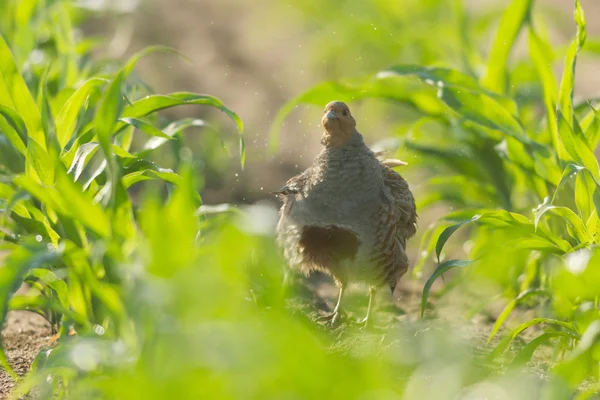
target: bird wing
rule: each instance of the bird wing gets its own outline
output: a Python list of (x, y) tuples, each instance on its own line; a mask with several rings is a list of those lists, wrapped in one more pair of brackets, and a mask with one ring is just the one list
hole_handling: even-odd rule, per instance
[(309, 172), (309, 169), (289, 179), (286, 184), (277, 191), (272, 193), (286, 196), (287, 195), (301, 193), (303, 190), (307, 180)]
[(407, 183), (402, 176), (387, 166), (382, 165), (382, 169), (384, 177), (384, 183), (391, 192), (395, 202), (394, 212), (395, 215), (396, 235), (405, 249), (407, 239), (415, 235), (417, 223), (417, 215), (415, 201)]
[[(374, 220), (377, 221), (376, 242), (371, 255), (371, 261), (380, 266), (379, 278), (380, 282), (387, 282), (393, 292), (399, 277), (407, 271), (409, 263), (405, 250), (407, 239), (415, 235), (417, 214), (414, 199), (406, 181), (397, 173), (387, 166), (380, 163), (384, 179), (385, 190), (379, 206), (375, 210)], [(392, 200), (388, 195), (391, 194)]]

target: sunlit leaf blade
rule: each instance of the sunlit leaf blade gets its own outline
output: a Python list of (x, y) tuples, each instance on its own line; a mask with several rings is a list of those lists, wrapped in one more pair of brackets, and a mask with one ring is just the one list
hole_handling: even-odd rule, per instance
[(0, 34), (0, 105), (11, 108), (17, 111), (22, 118), (27, 128), (28, 135), (45, 149), (45, 138), (42, 128), (40, 112), (25, 82), (21, 76), (12, 54), (4, 38)]
[(52, 156), (45, 150), (43, 146), (32, 139), (30, 139), (27, 144), (26, 171), (27, 175), (45, 185), (51, 185), (54, 183), (55, 167), (55, 161)]
[(421, 240), (419, 246), (419, 250), (418, 254), (420, 255), (419, 259), (413, 268), (413, 274), (416, 278), (420, 276), (425, 265), (429, 259), (429, 257), (434, 250), (437, 241), (433, 239), (440, 236), (443, 231), (447, 226), (444, 224), (440, 224), (438, 225), (432, 225), (428, 227), (426, 231), (421, 234)]
[(134, 172), (124, 175), (122, 179), (124, 188), (128, 188), (138, 182), (146, 180), (159, 179), (169, 183), (178, 184), (181, 182), (181, 178), (179, 175), (168, 169), (164, 169), (160, 168), (162, 169), (156, 170), (148, 169)]
[(461, 116), (473, 122), (488, 128), (497, 130), (516, 139), (522, 143), (527, 144), (533, 143), (526, 135), (524, 130), (520, 123), (505, 108), (492, 98), (483, 94), (463, 89), (441, 87), (439, 93), (439, 97), (451, 108)]
[(138, 118), (127, 117), (125, 118), (120, 118), (119, 120), (126, 123), (151, 136), (159, 137), (167, 140), (171, 140), (173, 138), (159, 129), (155, 127), (151, 124)]
[(41, 121), (44, 134), (46, 147), (48, 152), (54, 151), (57, 154), (61, 151), (56, 136), (56, 127), (49, 100), (50, 98), (47, 87), (48, 83), (48, 76), (50, 69), (48, 66), (43, 74), (39, 84), (38, 95), (39, 97), (38, 102), (38, 106), (41, 113)]
[(118, 71), (108, 85), (98, 106), (94, 120), (96, 135), (101, 146), (109, 162), (109, 168), (112, 168), (110, 145), (111, 136), (116, 130), (114, 129), (117, 121), (120, 118), (125, 105), (125, 99), (123, 91), (124, 85), (133, 69), (139, 60), (144, 57), (155, 52), (177, 52), (173, 49), (163, 46), (151, 46), (131, 56), (124, 66)]
[(479, 84), (474, 78), (459, 71), (448, 68), (432, 67), (427, 67), (416, 65), (398, 65), (379, 72), (376, 76), (377, 79), (385, 79), (413, 75), (417, 77), (425, 83), (440, 89), (445, 88), (451, 88), (455, 89), (459, 92), (464, 89), (477, 94), (493, 98), (497, 102), (507, 109), (510, 114), (517, 114), (517, 106), (513, 99), (503, 95), (486, 89)]
[(575, 175), (581, 172), (586, 170), (586, 168), (582, 166), (574, 164), (568, 164), (563, 171), (561, 178), (557, 185), (556, 189), (550, 202), (550, 203), (554, 203), (556, 197), (559, 193), (565, 184)]
[(566, 150), (573, 160), (578, 164), (585, 166), (596, 179), (600, 179), (600, 175), (599, 171), (598, 162), (593, 152), (589, 147), (587, 142), (582, 134), (577, 133), (573, 130), (560, 111), (557, 115), (558, 121), (558, 126), (562, 141)]
[[(588, 174), (584, 173), (582, 174), (578, 174), (575, 183), (575, 202), (578, 213), (582, 220), (587, 222), (595, 208), (594, 201), (594, 196), (599, 194), (598, 191), (598, 186), (593, 178)], [(589, 233), (593, 235), (593, 231)]]
[(573, 324), (571, 323), (549, 318), (534, 318), (521, 324), (512, 330), (494, 349), (490, 354), (490, 358), (496, 358), (504, 352), (512, 342), (515, 339), (525, 330), (535, 325), (544, 324), (549, 325), (553, 325), (564, 328), (564, 332), (574, 338), (578, 338), (577, 332)]
[(590, 148), (595, 149), (600, 141), (600, 112), (592, 107), (593, 118), (591, 123), (586, 127), (585, 132), (585, 136), (589, 144)]
[(569, 47), (565, 59), (565, 65), (563, 75), (561, 81), (559, 95), (559, 107), (568, 124), (572, 126), (573, 120), (573, 104), (574, 78), (577, 56), (578, 52), (584, 44), (586, 39), (586, 29), (585, 16), (579, 0), (575, 0), (575, 20), (577, 24), (577, 35)]
[(534, 223), (536, 227), (537, 227), (542, 216), (549, 211), (565, 220), (572, 227), (575, 238), (581, 243), (588, 244), (593, 243), (594, 239), (593, 238), (578, 215), (569, 208), (556, 206), (549, 204), (544, 204), (534, 211), (535, 218)]
[(592, 348), (597, 344), (600, 337), (600, 321), (594, 319), (586, 328), (575, 347), (564, 362), (556, 366), (555, 370), (560, 373), (561, 378), (567, 381), (574, 390), (580, 383), (588, 378), (589, 365), (595, 364)]
[(64, 216), (77, 220), (96, 233), (101, 236), (108, 236), (110, 232), (110, 223), (104, 211), (98, 204), (93, 203), (92, 199), (85, 193), (83, 193), (80, 187), (61, 169), (57, 169), (56, 180), (56, 184), (54, 188), (44, 187), (28, 177), (24, 176), (20, 176), (15, 179), (15, 183), (50, 208)]
[(440, 260), (440, 255), (445, 244), (452, 234), (461, 227), (465, 225), (476, 221), (481, 218), (481, 215), (477, 214), (469, 219), (448, 227), (441, 233), (437, 240), (435, 248), (436, 250), (436, 256), (439, 264)]
[(555, 77), (552, 70), (550, 57), (551, 51), (550, 45), (542, 40), (537, 34), (531, 26), (529, 29), (529, 44), (530, 54), (542, 85), (544, 96), (544, 103), (546, 110), (546, 118), (549, 128), (552, 140), (552, 144), (560, 159), (565, 159), (565, 150), (560, 137), (557, 125), (556, 115), (557, 95), (558, 89)]
[(512, 0), (511, 4), (505, 9), (498, 29), (496, 33), (494, 41), (488, 61), (486, 74), (483, 80), (483, 85), (496, 92), (501, 93), (505, 93), (508, 88), (508, 73), (509, 57), (518, 35), (523, 25), (529, 16), (533, 0)]
[(56, 124), (57, 136), (61, 149), (66, 145), (75, 132), (78, 117), (80, 113), (84, 108), (86, 103), (88, 100), (91, 93), (107, 83), (108, 81), (102, 78), (91, 78), (85, 82), (74, 92), (61, 109), (56, 118)]
[(559, 331), (554, 332), (546, 332), (535, 338), (527, 343), (519, 352), (514, 358), (511, 364), (516, 366), (523, 365), (531, 361), (531, 359), (536, 349), (540, 346), (547, 343), (552, 339), (559, 337), (565, 337), (572, 338), (572, 335)]
[[(25, 154), (26, 150), (27, 136), (27, 129), (25, 123), (19, 114), (14, 110), (8, 107), (0, 105), (0, 115), (3, 116), (10, 125), (14, 130), (6, 129), (3, 130), (3, 133), (7, 136), (11, 143), (21, 154)], [(13, 132), (17, 133), (17, 135), (13, 135)]]
[[(209, 126), (204, 120), (188, 118), (188, 119), (179, 120), (174, 122), (170, 124), (164, 129), (164, 133), (171, 138), (177, 136), (181, 132), (191, 127), (204, 127)], [(169, 140), (159, 137), (151, 137), (144, 145), (141, 154), (145, 154), (149, 151), (154, 150), (158, 148)]]
[(68, 175), (69, 174), (73, 173), (73, 178), (76, 182), (81, 175), (83, 171), (87, 161), (97, 150), (99, 145), (97, 142), (90, 142), (84, 144), (78, 148), (72, 163), (68, 171)]
[(520, 294), (514, 299), (510, 301), (496, 320), (492, 329), (488, 337), (487, 343), (490, 343), (496, 335), (509, 316), (517, 305), (522, 301), (528, 298), (539, 295), (548, 296), (552, 295), (548, 291), (544, 290), (530, 290)]
[[(197, 205), (191, 168), (187, 167), (182, 172), (181, 184), (176, 188), (172, 197), (165, 207), (159, 212), (160, 206), (155, 200), (147, 202), (141, 217), (141, 227), (151, 244), (150, 254), (152, 258), (147, 270), (154, 275), (162, 277), (169, 277), (192, 262), (196, 249), (192, 246), (198, 231), (198, 221), (195, 215)], [(170, 248), (174, 251), (163, 251)]]
[[(240, 158), (243, 167), (245, 160), (245, 148), (243, 140), (243, 123), (240, 117), (223, 104), (219, 99), (213, 96), (196, 94), (187, 92), (177, 92), (166, 95), (152, 95), (141, 99), (126, 107), (123, 113), (123, 117), (131, 117), (138, 118), (166, 109), (181, 105), (209, 105), (215, 107), (224, 113), (236, 123), (240, 136)], [(119, 125), (118, 129), (122, 128)]]
[(462, 268), (466, 267), (471, 264), (474, 260), (447, 260), (437, 266), (437, 267), (427, 281), (424, 286), (422, 294), (421, 307), (421, 317), (423, 317), (427, 303), (430, 291), (433, 284), (437, 279), (439, 277), (451, 269), (456, 268)]
[(34, 268), (28, 272), (27, 278), (30, 279), (34, 278), (37, 281), (54, 291), (62, 307), (66, 309), (69, 308), (69, 304), (68, 289), (67, 284), (61, 279), (53, 272), (51, 270), (38, 268)]

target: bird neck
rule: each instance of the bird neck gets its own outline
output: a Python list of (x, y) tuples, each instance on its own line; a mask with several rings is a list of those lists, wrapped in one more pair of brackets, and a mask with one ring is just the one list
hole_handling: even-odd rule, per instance
[(325, 130), (321, 139), (321, 143), (324, 147), (329, 148), (340, 148), (351, 142), (353, 138), (361, 137), (360, 136), (356, 129), (350, 130), (345, 130), (338, 129), (334, 130)]

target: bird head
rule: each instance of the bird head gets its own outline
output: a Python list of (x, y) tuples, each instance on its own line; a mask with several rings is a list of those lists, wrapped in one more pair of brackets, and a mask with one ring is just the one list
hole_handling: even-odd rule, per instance
[(325, 146), (329, 145), (333, 147), (339, 147), (345, 144), (352, 136), (355, 130), (356, 122), (352, 116), (348, 107), (345, 103), (338, 101), (332, 101), (326, 105), (323, 117), (321, 121), (322, 125), (325, 130), (323, 141), (322, 141)]

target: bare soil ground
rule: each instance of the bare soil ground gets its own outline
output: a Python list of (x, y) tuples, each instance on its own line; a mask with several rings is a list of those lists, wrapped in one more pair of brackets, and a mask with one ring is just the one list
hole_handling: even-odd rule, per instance
[[(2, 340), (9, 362), (14, 370), (19, 376), (23, 376), (28, 372), (32, 362), (42, 348), (48, 345), (51, 335), (50, 326), (46, 320), (39, 315), (32, 312), (22, 311), (12, 311), (8, 313), (6, 324), (2, 333)], [(0, 370), (0, 398), (6, 398), (16, 383), (4, 370)]]

